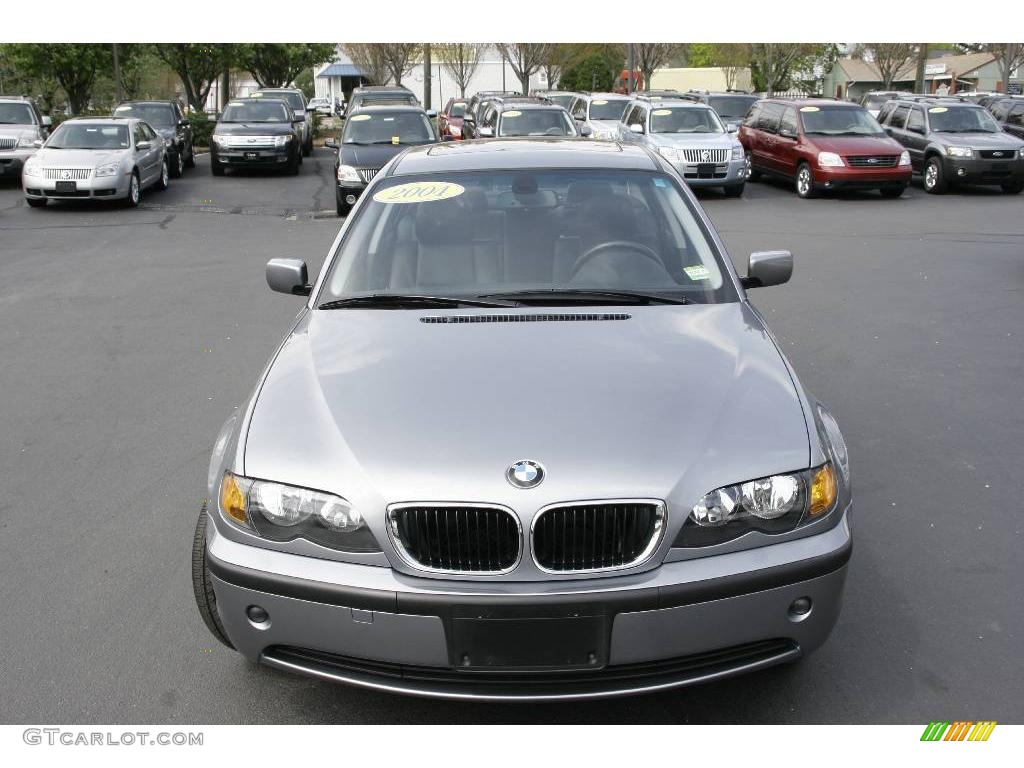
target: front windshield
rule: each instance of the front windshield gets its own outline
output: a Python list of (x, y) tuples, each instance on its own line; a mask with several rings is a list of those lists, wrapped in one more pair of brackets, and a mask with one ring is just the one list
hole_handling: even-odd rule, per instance
[(449, 117), (461, 118), (465, 116), (467, 105), (465, 102), (456, 102), (451, 105), (449, 112)]
[(589, 111), (589, 120), (598, 120), (619, 121), (624, 113), (625, 109), (629, 102), (628, 99), (595, 99), (590, 102)]
[(293, 91), (263, 91), (250, 94), (250, 98), (261, 98), (276, 99), (284, 101), (291, 107), (293, 111), (303, 111), (305, 108), (303, 97), (300, 93)]
[(575, 94), (560, 94), (556, 95), (549, 95), (545, 97), (553, 103), (559, 106), (567, 109), (575, 98)]
[(721, 97), (709, 97), (709, 104), (718, 114), (723, 120), (739, 121), (746, 117), (752, 104), (757, 101), (757, 97), (729, 96), (723, 96)]
[(707, 108), (689, 107), (665, 108), (654, 108), (651, 113), (651, 133), (721, 133), (725, 130), (720, 120), (713, 110)]
[(673, 178), (651, 171), (521, 170), (445, 173), (389, 179), (364, 200), (338, 248), (317, 303), (356, 296), (391, 294), (478, 297), (490, 293), (567, 290), (641, 291), (704, 303), (734, 301), (737, 297), (708, 232)]
[(498, 134), (502, 137), (542, 136), (568, 136), (575, 135), (575, 131), (569, 116), (564, 110), (544, 109), (514, 110), (502, 112)]
[(121, 124), (106, 124), (65, 122), (57, 128), (46, 143), (46, 147), (50, 149), (104, 149), (115, 150), (126, 149), (130, 147), (128, 126)]
[(34, 125), (35, 121), (33, 112), (30, 106), (25, 103), (9, 103), (0, 103), (0, 124)]
[(423, 112), (399, 112), (359, 113), (350, 116), (346, 122), (342, 141), (346, 144), (420, 144), (434, 141), (434, 136), (430, 124)]
[(155, 105), (127, 104), (117, 107), (114, 111), (115, 115), (123, 117), (134, 117), (145, 121), (152, 126), (163, 127), (174, 127), (176, 123), (174, 111), (170, 105)]
[(883, 130), (876, 120), (864, 108), (836, 108), (812, 106), (800, 107), (800, 112), (805, 134), (833, 136), (852, 135), (884, 135)]
[(940, 107), (929, 107), (929, 119), (932, 131), (958, 133), (997, 133), (1001, 131), (1000, 127), (988, 111), (979, 107)]
[(265, 101), (239, 102), (231, 102), (225, 109), (219, 121), (225, 123), (256, 123), (291, 122), (287, 107), (278, 100), (267, 100)]

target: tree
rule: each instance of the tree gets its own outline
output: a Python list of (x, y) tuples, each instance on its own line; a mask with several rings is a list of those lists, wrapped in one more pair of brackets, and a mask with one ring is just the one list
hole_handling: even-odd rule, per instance
[(258, 43), (240, 45), (238, 51), (237, 64), (250, 72), (261, 87), (282, 87), (290, 85), (301, 72), (323, 62), (330, 60), (334, 54), (334, 45), (319, 43)]
[(856, 47), (854, 51), (854, 58), (869, 59), (873, 63), (884, 84), (884, 89), (890, 90), (896, 77), (904, 73), (916, 58), (918, 51), (918, 45), (911, 43), (866, 43)]
[(203, 113), (211, 86), (221, 74), (229, 71), (232, 65), (236, 62), (237, 46), (230, 44), (198, 43), (187, 43), (167, 44), (153, 44), (156, 55), (176, 73), (182, 82), (187, 103), (195, 111)]
[(384, 56), (382, 44), (349, 43), (340, 45), (342, 50), (373, 84), (384, 84), (388, 78), (388, 68)]
[(1006, 92), (1013, 71), (1024, 66), (1024, 43), (985, 43), (982, 48), (987, 52), (993, 54), (1000, 66), (1003, 91)]
[[(756, 85), (770, 97), (777, 91), (791, 86), (798, 75), (812, 73), (816, 70), (827, 66), (829, 61), (835, 59), (838, 55), (836, 46), (828, 44), (794, 43), (756, 43), (749, 45), (750, 53), (750, 65)], [(814, 84), (803, 81), (800, 85)]]
[(553, 44), (547, 43), (498, 43), (497, 47), (503, 58), (512, 68), (515, 75), (519, 78), (523, 95), (528, 95), (530, 88), (530, 80), (533, 75), (540, 71), (549, 57), (549, 51)]
[(623, 68), (625, 55), (623, 46), (617, 44), (587, 45), (588, 50), (583, 57), (565, 69), (560, 78), (559, 85), (566, 90), (584, 90), (611, 91)]
[(725, 78), (727, 89), (732, 89), (736, 87), (740, 73), (749, 66), (750, 56), (749, 46), (745, 44), (719, 43), (690, 44), (687, 54), (688, 65), (692, 67), (717, 67), (721, 69)]
[(552, 89), (561, 84), (561, 78), (563, 73), (577, 62), (590, 55), (592, 46), (585, 44), (576, 44), (563, 43), (559, 44), (550, 44), (542, 68), (546, 77), (548, 88)]
[(486, 45), (467, 43), (448, 43), (444, 44), (434, 44), (433, 49), (442, 67), (449, 75), (459, 88), (461, 98), (465, 98), (468, 85), (478, 67)]
[(642, 80), (646, 89), (651, 89), (651, 79), (655, 71), (664, 66), (670, 59), (683, 54), (686, 50), (687, 46), (683, 44), (669, 43), (634, 43), (636, 67), (641, 73)]
[(109, 72), (112, 67), (111, 46), (107, 44), (90, 44), (10, 44), (7, 50), (13, 64), (27, 76), (44, 80), (50, 78), (58, 83), (67, 97), (71, 113), (76, 114), (87, 108), (98, 76)]
[(423, 52), (423, 47), (421, 43), (386, 43), (380, 44), (383, 59), (389, 75), (395, 85), (400, 85), (403, 78), (408, 75), (421, 60)]

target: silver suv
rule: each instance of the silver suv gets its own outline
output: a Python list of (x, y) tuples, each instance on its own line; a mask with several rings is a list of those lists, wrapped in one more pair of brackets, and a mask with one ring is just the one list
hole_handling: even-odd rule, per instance
[(727, 129), (715, 111), (706, 105), (683, 101), (641, 97), (636, 99), (627, 107), (618, 127), (621, 141), (645, 146), (658, 153), (671, 163), (690, 186), (721, 186), (727, 197), (738, 197), (742, 195), (747, 175), (744, 151), (735, 133)]
[(40, 116), (34, 104), (26, 97), (0, 97), (0, 177), (20, 177), (24, 165), (28, 158), (33, 156), (48, 136), (52, 118), (45, 116)]
[(616, 139), (618, 135), (618, 125), (631, 99), (627, 96), (615, 93), (580, 93), (569, 106), (569, 110), (578, 127), (590, 126), (592, 139)]

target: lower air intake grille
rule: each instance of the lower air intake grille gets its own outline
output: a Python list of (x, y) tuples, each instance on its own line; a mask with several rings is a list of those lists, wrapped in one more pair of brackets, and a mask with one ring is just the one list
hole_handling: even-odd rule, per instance
[(500, 573), (510, 570), (518, 563), (521, 537), (517, 519), (511, 511), (501, 507), (464, 505), (411, 505), (390, 508), (389, 525), (396, 546), (403, 557), (416, 567), (439, 572)]
[(648, 558), (657, 544), (664, 521), (664, 507), (660, 502), (644, 501), (623, 501), (553, 507), (543, 511), (533, 525), (533, 541), (534, 555), (538, 565), (548, 571), (573, 572), (623, 568), (638, 564)]

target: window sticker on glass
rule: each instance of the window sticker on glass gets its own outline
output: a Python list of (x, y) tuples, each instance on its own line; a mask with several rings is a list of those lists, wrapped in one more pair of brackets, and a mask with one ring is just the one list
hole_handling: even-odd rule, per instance
[(605, 105), (609, 102), (607, 100), (599, 99), (600, 100), (595, 100), (591, 101), (592, 105), (596, 105), (600, 106)]
[(710, 271), (704, 265), (692, 266), (684, 267), (684, 271), (691, 280), (705, 280), (710, 278)]
[(945, 107), (934, 107), (929, 109), (930, 114), (931, 113), (943, 113), (948, 111), (949, 110)]
[(373, 197), (374, 201), (391, 204), (402, 204), (432, 202), (453, 198), (461, 195), (465, 192), (465, 188), (458, 184), (448, 182), (432, 181), (422, 181), (402, 184), (377, 192)]
[(229, 102), (228, 106), (235, 107), (239, 107), (243, 106), (242, 102), (235, 101), (233, 102)]
[(653, 182), (655, 186), (660, 188), (664, 188), (668, 186), (667, 182), (663, 179), (659, 178), (655, 178)]
[(391, 144), (396, 145), (400, 144), (400, 136), (392, 136), (391, 139)]
[(250, 97), (255, 98), (259, 98), (263, 96), (263, 93), (259, 91), (250, 94)]
[(671, 114), (671, 109), (657, 109), (652, 112), (653, 115), (658, 116), (663, 116)]
[(819, 107), (815, 106), (805, 106), (800, 108), (800, 112), (816, 112), (820, 111)]
[(366, 121), (371, 119), (371, 115), (365, 114), (358, 114), (349, 118), (350, 121), (355, 122)]
[(504, 117), (508, 118), (511, 117), (517, 117), (522, 115), (522, 112), (518, 110), (511, 110), (504, 113)]

